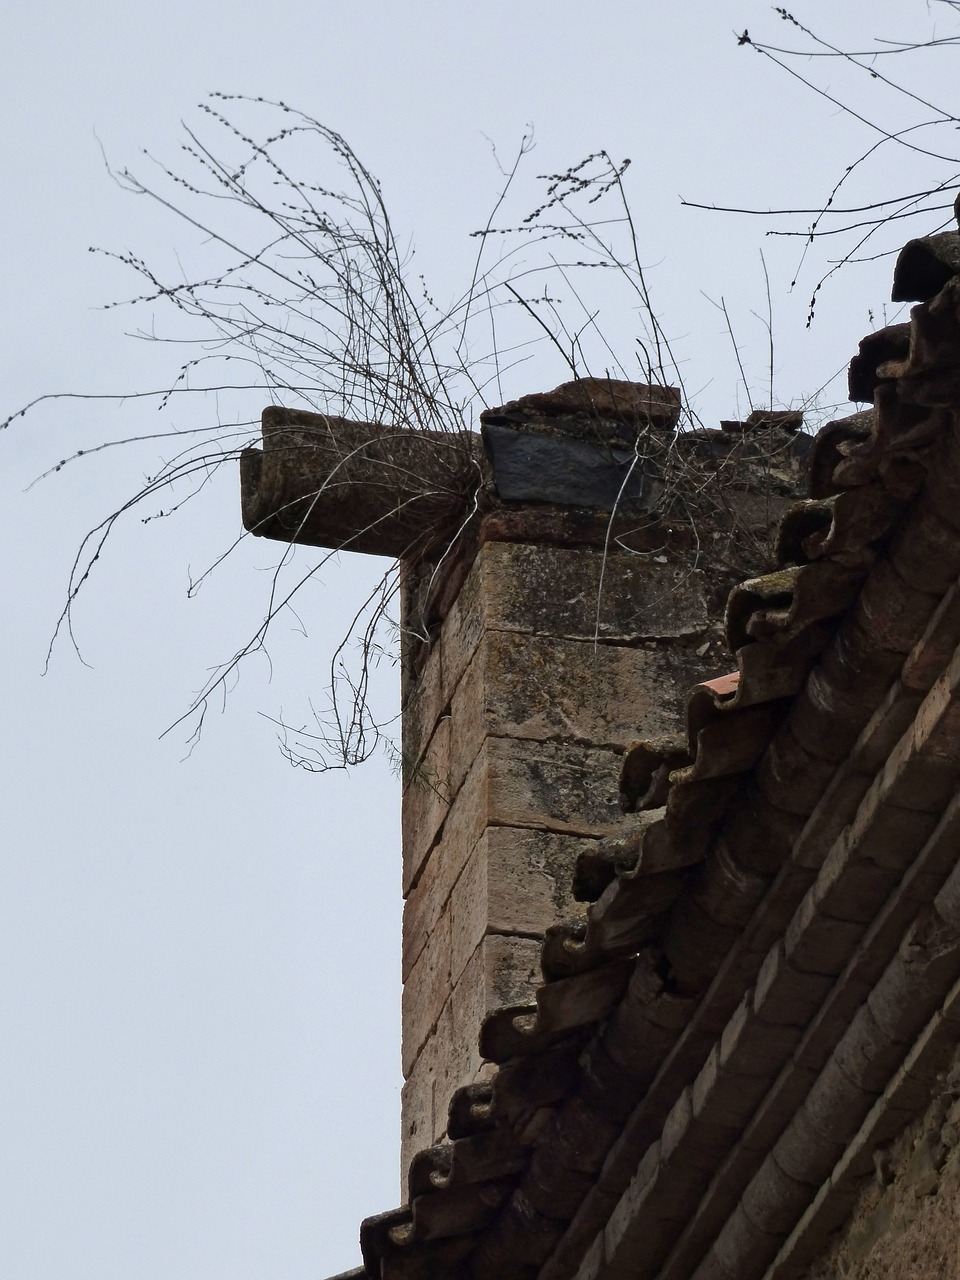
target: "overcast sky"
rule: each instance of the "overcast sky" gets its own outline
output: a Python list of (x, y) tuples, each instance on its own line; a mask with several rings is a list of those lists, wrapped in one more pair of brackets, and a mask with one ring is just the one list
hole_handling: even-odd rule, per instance
[[(280, 620), (265, 658), (247, 663), (189, 758), (183, 730), (160, 737), (208, 676), (260, 623), (274, 550), (248, 538), (191, 602), (185, 589), (240, 533), (236, 475), (231, 467), (174, 519), (119, 523), (78, 602), (74, 626), (84, 662), (63, 642), (42, 674), (77, 543), (166, 457), (161, 446), (95, 454), (28, 488), (56, 460), (108, 438), (154, 431), (157, 414), (137, 402), (58, 401), (13, 424), (0, 439), (4, 656), (2, 668), (3, 865), (0, 874), (0, 1275), (16, 1280), (319, 1280), (356, 1264), (359, 1219), (399, 1204), (399, 786), (386, 756), (349, 773), (312, 775), (285, 763), (273, 721), (299, 721), (323, 691), (326, 667), (344, 624), (384, 567), (346, 554), (322, 569), (296, 620)], [(633, 162), (626, 181), (654, 302), (705, 417), (733, 416), (750, 408), (719, 300), (724, 299), (756, 403), (765, 403), (768, 354), (762, 247), (770, 276), (778, 404), (799, 405), (847, 363), (860, 337), (888, 317), (890, 259), (855, 268), (823, 293), (814, 329), (804, 329), (807, 298), (828, 255), (821, 248), (790, 293), (801, 245), (764, 238), (764, 222), (681, 208), (680, 197), (726, 205), (816, 206), (871, 137), (735, 38), (736, 31), (786, 44), (792, 31), (758, 0), (664, 3), (336, 3), (103, 0), (97, 6), (6, 0), (0, 25), (0, 93), (3, 101), (0, 308), (4, 370), (0, 417), (45, 391), (123, 393), (170, 383), (177, 364), (169, 349), (123, 335), (153, 320), (100, 306), (141, 291), (138, 281), (89, 245), (170, 261), (202, 250), (171, 217), (122, 191), (104, 165), (137, 167), (143, 148), (177, 166), (182, 129), (211, 90), (282, 98), (339, 130), (380, 180), (399, 237), (443, 304), (463, 292), (477, 244), (468, 235), (484, 223), (503, 182), (495, 156), (512, 157), (529, 126), (537, 144), (516, 182), (517, 209), (539, 202), (538, 174), (560, 171), (601, 147)], [(866, 48), (874, 36), (924, 33), (937, 4), (851, 0), (828, 18), (831, 38)], [(548, 389), (570, 375), (546, 343), (505, 379), (505, 395)], [(956, 62), (942, 54), (923, 71), (925, 93), (955, 94)], [(632, 318), (611, 302), (606, 332), (633, 351)], [(898, 159), (891, 150), (887, 166), (857, 192), (882, 192)], [(386, 661), (377, 679), (389, 708), (396, 676)], [(266, 397), (252, 391), (244, 413), (256, 419)], [(843, 398), (842, 380), (819, 396), (821, 406)], [(804, 4), (797, 15), (818, 22), (824, 5)]]

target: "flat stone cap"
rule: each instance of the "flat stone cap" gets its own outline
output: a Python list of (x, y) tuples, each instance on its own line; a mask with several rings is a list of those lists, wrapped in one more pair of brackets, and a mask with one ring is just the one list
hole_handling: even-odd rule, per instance
[(561, 384), (552, 391), (527, 395), (498, 408), (489, 409), (481, 415), (481, 422), (576, 418), (619, 423), (634, 427), (655, 426), (673, 429), (678, 421), (681, 407), (680, 393), (677, 388), (602, 378), (583, 378)]

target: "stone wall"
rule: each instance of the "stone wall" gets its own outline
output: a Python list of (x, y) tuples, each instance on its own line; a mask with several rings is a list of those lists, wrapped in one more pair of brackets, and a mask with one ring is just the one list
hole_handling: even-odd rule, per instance
[(547, 927), (578, 912), (569, 891), (576, 859), (595, 839), (619, 830), (624, 822), (618, 802), (621, 755), (631, 739), (676, 733), (685, 694), (692, 684), (730, 663), (716, 642), (720, 626), (708, 616), (702, 572), (662, 555), (605, 554), (603, 549), (488, 541), (481, 548), (419, 671), (409, 659), (417, 645), (408, 639), (404, 681), (403, 924), (403, 1030), (402, 1169), (416, 1151), (445, 1136), (448, 1102), (456, 1087), (484, 1078), (477, 1043), (482, 1020), (497, 1007), (528, 1004), (540, 979), (539, 944)]

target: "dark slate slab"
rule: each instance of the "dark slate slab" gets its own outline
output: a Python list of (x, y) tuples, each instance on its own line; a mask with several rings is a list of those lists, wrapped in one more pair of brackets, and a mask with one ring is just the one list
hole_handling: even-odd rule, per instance
[(660, 493), (659, 481), (644, 470), (643, 462), (631, 450), (614, 448), (603, 443), (566, 436), (519, 430), (497, 424), (485, 424), (482, 429), (483, 440), (492, 464), (495, 486), (499, 497), (506, 502), (535, 502), (624, 512), (648, 512), (656, 506)]

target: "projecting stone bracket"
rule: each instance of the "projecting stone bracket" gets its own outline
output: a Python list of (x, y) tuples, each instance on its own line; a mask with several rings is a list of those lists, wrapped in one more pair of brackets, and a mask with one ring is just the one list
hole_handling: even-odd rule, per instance
[(676, 389), (584, 378), (541, 395), (530, 396), (482, 414), (483, 438), (472, 431), (438, 431), (351, 421), (340, 417), (272, 406), (262, 413), (262, 449), (246, 449), (240, 458), (243, 525), (252, 533), (282, 541), (379, 554), (415, 562), (429, 556), (433, 549), (448, 546), (478, 512), (529, 504), (636, 515), (657, 508), (663, 491), (658, 479), (681, 408)]
[(453, 538), (475, 503), (488, 473), (479, 436), (470, 432), (423, 431), (352, 421), (337, 417), (271, 406), (262, 415), (263, 450), (246, 449), (241, 456), (241, 499), (243, 524), (249, 532), (281, 541), (409, 559), (420, 558), (436, 541)]

